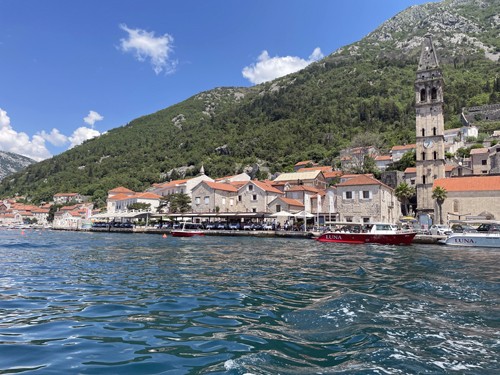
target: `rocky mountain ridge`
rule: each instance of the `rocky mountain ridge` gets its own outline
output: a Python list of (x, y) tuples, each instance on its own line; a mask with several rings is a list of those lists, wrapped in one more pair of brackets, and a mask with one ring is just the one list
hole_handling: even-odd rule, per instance
[(25, 156), (10, 152), (0, 151), (0, 181), (7, 176), (22, 170), (28, 166), (32, 164), (36, 163), (36, 161)]

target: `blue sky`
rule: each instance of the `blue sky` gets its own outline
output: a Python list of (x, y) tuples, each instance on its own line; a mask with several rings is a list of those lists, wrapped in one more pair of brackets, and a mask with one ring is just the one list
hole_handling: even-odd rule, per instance
[(343, 46), (357, 41), (388, 19), (409, 6), (427, 2), (416, 0), (347, 0), (185, 1), (76, 1), (0, 0), (0, 150), (15, 152), (41, 160), (60, 153), (88, 138), (184, 100), (200, 92), (223, 86), (250, 86), (297, 70)]

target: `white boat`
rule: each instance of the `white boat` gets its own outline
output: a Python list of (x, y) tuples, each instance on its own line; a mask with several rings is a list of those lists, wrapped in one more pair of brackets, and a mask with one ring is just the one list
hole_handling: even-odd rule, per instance
[(450, 246), (488, 247), (496, 247), (500, 248), (500, 221), (492, 220), (485, 220), (483, 221), (463, 221), (467, 224), (480, 224), (475, 232), (453, 233), (445, 240), (439, 241)]

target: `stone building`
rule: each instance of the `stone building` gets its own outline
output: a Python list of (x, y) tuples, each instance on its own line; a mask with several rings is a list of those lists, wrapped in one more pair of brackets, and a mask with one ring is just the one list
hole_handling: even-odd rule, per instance
[[(470, 177), (454, 178), (439, 179), (434, 182), (434, 187), (440, 187), (446, 189), (447, 193), (447, 197), (442, 205), (443, 215), (443, 221), (450, 219), (467, 219), (467, 217), (477, 217), (484, 212), (488, 212), (492, 214), (494, 219), (500, 219), (500, 176), (474, 176)], [(435, 203), (436, 213), (438, 208), (436, 201)], [(434, 221), (438, 221), (437, 215)]]
[(150, 204), (150, 211), (155, 212), (160, 204), (160, 196), (155, 194), (146, 192), (147, 193), (138, 193), (131, 196), (126, 197), (116, 201), (116, 210), (125, 210), (131, 205), (137, 203), (141, 203)]
[(294, 199), (287, 198), (283, 197), (278, 197), (269, 204), (269, 212), (273, 213), (277, 213), (285, 211), (292, 213), (297, 213), (304, 210), (304, 205), (300, 202)]
[(304, 205), (304, 210), (309, 213), (311, 212), (311, 197), (318, 194), (318, 192), (321, 190), (307, 186), (300, 185), (289, 189), (285, 193), (287, 198), (296, 200)]
[(395, 223), (398, 218), (399, 213), (396, 209), (397, 205), (393, 189), (377, 180), (360, 174), (359, 176), (337, 185), (337, 209), (340, 216), (339, 221), (344, 222), (366, 223), (373, 222), (386, 222)]
[(478, 148), (470, 150), (471, 162), (472, 170), (474, 175), (483, 174), (488, 174), (490, 169), (489, 160), (489, 148)]
[(53, 196), (53, 199), (55, 203), (67, 203), (71, 201), (75, 201), (79, 203), (80, 203), (85, 199), (88, 197), (81, 195), (77, 193), (58, 193)]
[(284, 193), (274, 187), (269, 183), (262, 181), (249, 181), (238, 188), (237, 195), (235, 202), (234, 209), (237, 212), (267, 212), (269, 203), (271, 203), (275, 198), (284, 196)]
[(192, 201), (191, 205), (193, 212), (199, 213), (220, 212), (236, 212), (236, 202), (238, 191), (236, 187), (228, 183), (219, 183), (207, 181), (202, 181), (192, 189)]
[(484, 123), (495, 121), (500, 121), (500, 104), (495, 104), (491, 105), (471, 107), (462, 108), (461, 118), (460, 119), (464, 126), (465, 127), (471, 127), (475, 123), (481, 121)]
[(116, 203), (121, 200), (134, 195), (136, 194), (135, 192), (124, 187), (119, 187), (108, 191), (107, 206), (107, 212), (110, 213), (115, 213), (116, 211)]
[(417, 209), (419, 216), (433, 215), (434, 210), (434, 202), (432, 198), (432, 191), (434, 180), (445, 178), (444, 119), (443, 115), (444, 107), (444, 101), (443, 97), (445, 84), (431, 36), (430, 34), (425, 34), (418, 67), (416, 73), (417, 77), (414, 83), (414, 87), (416, 102), (416, 143), (417, 173), (416, 180), (417, 202)]

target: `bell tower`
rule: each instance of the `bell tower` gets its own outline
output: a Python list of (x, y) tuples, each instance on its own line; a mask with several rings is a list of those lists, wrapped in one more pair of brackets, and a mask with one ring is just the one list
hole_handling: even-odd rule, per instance
[(435, 179), (445, 178), (444, 124), (444, 105), (443, 92), (445, 85), (432, 40), (432, 35), (428, 33), (424, 37), (418, 68), (416, 73), (417, 77), (414, 84), (416, 100), (416, 155), (417, 173), (416, 180), (417, 202), (417, 214), (422, 215), (434, 214), (434, 202), (432, 198), (432, 187)]

